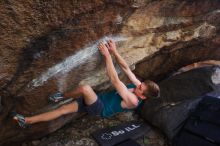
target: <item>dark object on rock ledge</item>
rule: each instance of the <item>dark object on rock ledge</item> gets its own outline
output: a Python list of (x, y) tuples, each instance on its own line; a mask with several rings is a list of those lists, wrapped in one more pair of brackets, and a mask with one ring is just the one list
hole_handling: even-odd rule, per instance
[(172, 139), (175, 134), (177, 133), (180, 128), (182, 123), (188, 116), (191, 110), (193, 110), (201, 99), (200, 97), (213, 90), (217, 87), (212, 81), (211, 77), (218, 67), (203, 67), (205, 68), (200, 68), (189, 71), (169, 78), (163, 81), (159, 84), (161, 89), (161, 97), (157, 99), (153, 99), (145, 103), (141, 114), (143, 118), (154, 125), (162, 130), (166, 134), (168, 138)]
[(186, 146), (184, 145), (191, 146), (198, 146), (196, 145), (203, 146), (216, 146), (220, 144), (220, 99), (215, 97), (209, 96), (205, 96), (198, 105), (196, 109), (190, 116), (186, 121), (183, 127), (180, 131), (176, 137), (175, 135), (173, 142), (174, 142), (174, 146)]

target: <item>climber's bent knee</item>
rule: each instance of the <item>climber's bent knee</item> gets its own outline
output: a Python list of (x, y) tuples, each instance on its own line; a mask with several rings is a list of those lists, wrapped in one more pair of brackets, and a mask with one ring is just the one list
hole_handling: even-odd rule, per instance
[(59, 110), (61, 113), (63, 115), (71, 113), (77, 112), (78, 108), (78, 103), (76, 102), (71, 103), (66, 105), (61, 106), (59, 109)]
[(81, 88), (84, 100), (86, 104), (86, 105), (90, 105), (94, 103), (97, 99), (97, 95), (96, 94), (90, 85), (85, 85), (81, 86)]

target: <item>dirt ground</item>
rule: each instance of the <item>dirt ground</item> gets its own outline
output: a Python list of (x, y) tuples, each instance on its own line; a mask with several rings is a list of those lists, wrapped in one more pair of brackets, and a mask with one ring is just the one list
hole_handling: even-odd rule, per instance
[[(22, 146), (98, 146), (98, 145), (93, 138), (92, 139), (91, 133), (97, 130), (108, 127), (115, 126), (124, 122), (134, 120), (141, 120), (131, 112), (127, 112), (129, 113), (121, 113), (113, 117), (107, 119), (103, 119), (99, 117), (89, 116), (87, 116), (87, 115), (82, 118), (75, 121), (73, 121), (65, 126), (59, 130), (51, 134), (46, 137), (34, 141), (23, 143)], [(167, 146), (168, 144), (166, 139), (164, 135), (158, 130), (152, 127), (151, 127), (150, 131), (143, 136), (136, 140), (141, 146)]]

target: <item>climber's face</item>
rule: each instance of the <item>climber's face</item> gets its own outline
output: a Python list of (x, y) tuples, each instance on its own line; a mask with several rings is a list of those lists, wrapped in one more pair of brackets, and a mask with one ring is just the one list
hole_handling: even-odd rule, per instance
[(147, 92), (147, 88), (148, 89), (146, 84), (143, 82), (135, 88), (134, 91), (135, 94), (142, 99), (146, 99), (146, 97), (144, 95), (145, 92)]

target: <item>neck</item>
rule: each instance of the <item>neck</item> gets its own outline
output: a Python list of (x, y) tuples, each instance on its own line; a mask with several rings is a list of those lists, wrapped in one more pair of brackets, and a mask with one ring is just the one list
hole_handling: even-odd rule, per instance
[(134, 92), (135, 91), (134, 88), (132, 88), (128, 89), (128, 90), (135, 94), (138, 99), (138, 100), (142, 100), (144, 99), (140, 98), (141, 97)]
[(133, 92), (136, 96), (138, 99), (138, 100), (142, 100), (144, 99), (140, 98), (139, 94), (138, 96), (135, 92)]

